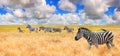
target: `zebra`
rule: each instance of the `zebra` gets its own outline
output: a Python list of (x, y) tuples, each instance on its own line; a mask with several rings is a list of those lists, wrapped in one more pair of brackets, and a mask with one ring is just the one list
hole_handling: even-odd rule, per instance
[(29, 25), (29, 24), (25, 27), (28, 28), (31, 34), (32, 31), (37, 33), (38, 32), (38, 28), (32, 28), (31, 25)]
[[(93, 32), (86, 28), (82, 27), (78, 29), (78, 31), (77, 34), (76, 34), (75, 39), (76, 41), (79, 40), (81, 37), (84, 37), (87, 41), (88, 42), (88, 49), (90, 49), (92, 45), (95, 45), (97, 49), (99, 44), (100, 45), (100, 44), (106, 44), (108, 49), (110, 49), (111, 46), (114, 46), (114, 44), (113, 44), (113, 37), (115, 36), (112, 34), (112, 32), (106, 30), (108, 30), (102, 29), (103, 31), (102, 32)], [(110, 46), (111, 45), (111, 46)]]
[(23, 30), (19, 27), (17, 28), (19, 32), (23, 33), (25, 31)]
[(62, 29), (60, 28), (53, 28), (54, 33), (55, 32), (57, 32), (61, 33), (62, 31)]
[(53, 29), (53, 28), (41, 26), (40, 28), (39, 26), (39, 31), (43, 30), (45, 33), (48, 32), (54, 32)]
[(66, 26), (65, 25), (63, 30), (65, 30), (69, 33), (72, 32), (73, 34), (74, 28), (69, 28)]

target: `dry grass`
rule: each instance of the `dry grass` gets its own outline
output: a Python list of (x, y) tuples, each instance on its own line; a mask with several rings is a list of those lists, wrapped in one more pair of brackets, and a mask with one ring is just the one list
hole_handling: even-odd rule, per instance
[[(101, 31), (98, 29), (103, 28), (107, 29), (113, 32), (115, 36), (114, 39), (115, 47), (110, 48), (112, 49), (107, 49), (106, 45), (99, 45), (99, 46), (98, 50), (95, 46), (92, 46), (91, 50), (88, 50), (87, 45), (87, 41), (83, 38), (82, 37), (79, 41), (75, 41), (74, 38), (74, 37), (76, 34), (77, 28), (80, 26), (75, 26), (74, 25), (75, 31), (74, 33), (68, 33), (65, 31), (64, 31), (61, 33), (46, 33), (42, 32), (36, 33), (32, 32), (34, 33), (29, 33), (28, 30), (26, 30), (24, 26), (20, 26), (27, 32), (23, 33), (18, 33), (16, 28), (19, 26), (0, 26), (0, 56), (120, 56), (120, 27), (118, 26), (83, 26), (86, 27), (92, 30), (93, 31)], [(13, 31), (13, 32), (10, 30), (11, 28)], [(58, 26), (61, 27), (63, 28), (63, 26)], [(73, 27), (74, 26), (69, 26), (69, 27)], [(54, 27), (56, 26), (51, 26)]]

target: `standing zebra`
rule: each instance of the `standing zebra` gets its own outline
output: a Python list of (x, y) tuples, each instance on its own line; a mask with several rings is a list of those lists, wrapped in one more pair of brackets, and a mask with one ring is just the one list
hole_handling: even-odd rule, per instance
[(17, 28), (19, 32), (23, 33), (25, 31), (23, 30), (19, 27)]
[(60, 28), (53, 28), (54, 33), (55, 32), (57, 32), (61, 33), (62, 31), (62, 29)]
[(70, 33), (71, 31), (73, 34), (74, 28), (69, 28), (66, 26), (65, 25), (63, 30), (65, 30)]
[(76, 41), (80, 39), (82, 36), (87, 40), (88, 44), (88, 49), (92, 48), (91, 47), (91, 45), (96, 45), (94, 46), (98, 47), (98, 45), (103, 44), (105, 43), (107, 46), (109, 50), (111, 44), (111, 46), (114, 46), (113, 41), (113, 36), (112, 32), (108, 31), (104, 29), (101, 29), (104, 31), (100, 32), (93, 32), (86, 28), (82, 28), (84, 27), (80, 28), (79, 28), (77, 33), (75, 37), (75, 39)]
[(29, 25), (29, 24), (25, 27), (29, 29), (30, 33), (33, 31), (34, 32), (38, 32), (38, 28), (32, 28), (31, 25)]
[(40, 28), (39, 26), (39, 31), (43, 30), (45, 33), (48, 32), (54, 32), (53, 29), (54, 28), (46, 27), (41, 26)]

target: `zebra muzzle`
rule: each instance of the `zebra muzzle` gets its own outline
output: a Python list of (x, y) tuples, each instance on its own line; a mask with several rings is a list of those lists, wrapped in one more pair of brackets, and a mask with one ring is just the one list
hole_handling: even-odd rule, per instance
[(76, 36), (75, 39), (76, 41), (79, 40)]

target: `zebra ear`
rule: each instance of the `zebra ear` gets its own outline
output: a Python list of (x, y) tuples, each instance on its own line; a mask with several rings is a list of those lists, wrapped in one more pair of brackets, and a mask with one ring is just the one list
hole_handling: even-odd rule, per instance
[(77, 29), (80, 30), (80, 28)]

